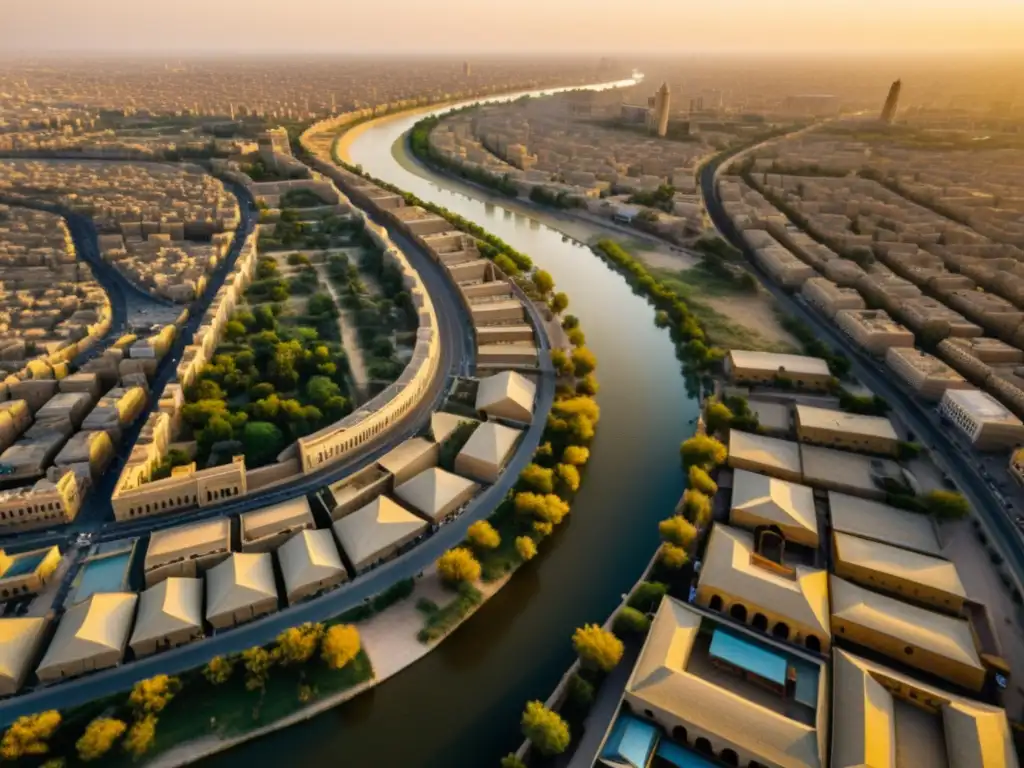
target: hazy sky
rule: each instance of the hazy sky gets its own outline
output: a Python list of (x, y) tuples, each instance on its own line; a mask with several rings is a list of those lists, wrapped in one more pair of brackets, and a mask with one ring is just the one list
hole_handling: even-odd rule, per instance
[(843, 52), (881, 52), (978, 49), (1020, 51), (1024, 46), (1024, 0), (517, 0), (237, 0), (0, 0), (0, 54), (58, 51), (202, 52), (473, 53), (678, 53), (712, 51)]

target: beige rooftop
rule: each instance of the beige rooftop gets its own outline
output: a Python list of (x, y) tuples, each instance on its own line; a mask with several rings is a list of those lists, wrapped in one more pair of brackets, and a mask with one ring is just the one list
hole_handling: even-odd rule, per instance
[(132, 624), (138, 597), (133, 593), (96, 593), (84, 601), (76, 604), (66, 611), (37, 671), (41, 680), (53, 680), (115, 665), (122, 659)]
[(732, 457), (769, 469), (777, 469), (787, 473), (799, 475), (801, 471), (800, 445), (795, 442), (778, 439), (732, 429), (729, 434), (728, 455)]
[(750, 605), (764, 607), (789, 618), (803, 626), (814, 629), (827, 637), (831, 635), (829, 614), (828, 573), (824, 570), (803, 566), (796, 566), (794, 580), (752, 563), (754, 541), (751, 533), (720, 524), (715, 524), (708, 542), (697, 588), (709, 588), (743, 600)]
[(436, 449), (435, 443), (422, 437), (416, 437), (405, 441), (387, 453), (377, 462), (380, 467), (397, 476), (402, 474), (402, 470), (421, 459), (424, 454)]
[(231, 519), (224, 517), (189, 525), (179, 526), (156, 532), (151, 535), (145, 559), (145, 568), (148, 570), (177, 559), (221, 549), (225, 550), (230, 549)]
[(1014, 425), (1018, 425), (1022, 422), (995, 398), (982, 390), (964, 389), (957, 390), (949, 389), (944, 393), (944, 397), (959, 407), (977, 421), (981, 423), (1002, 423)]
[(881, 503), (831, 491), (828, 495), (833, 530), (935, 556), (941, 556), (942, 549), (932, 521), (928, 516), (905, 511)]
[[(831, 768), (1010, 768), (1019, 768), (1008, 719), (1004, 710), (933, 687), (902, 673), (836, 648), (833, 653), (833, 710), (835, 714), (832, 737)], [(916, 703), (901, 701), (890, 692), (894, 686), (914, 691)]]
[(851, 434), (864, 435), (884, 439), (899, 440), (890, 419), (883, 417), (862, 415), (798, 404), (796, 410), (797, 421), (801, 426)]
[(755, 370), (812, 375), (831, 376), (827, 363), (824, 359), (800, 355), (744, 350), (730, 350), (729, 355), (732, 364), (737, 368), (745, 370)]
[(276, 533), (285, 528), (312, 527), (314, 523), (308, 500), (305, 494), (282, 502), (250, 512), (241, 515), (242, 541), (253, 541)]
[(42, 640), (47, 623), (45, 619), (40, 617), (0, 617), (0, 695), (9, 695), (14, 693), (20, 688), (28, 674), (32, 663)]
[(276, 551), (287, 594), (290, 602), (308, 589), (323, 584), (340, 582), (348, 578), (330, 529), (311, 530), (307, 529), (295, 534)]
[(468, 475), (485, 482), (494, 482), (501, 468), (514, 448), (522, 432), (516, 429), (492, 422), (484, 422), (474, 431), (456, 458), (455, 468), (461, 474)]
[(476, 402), (476, 409), (493, 417), (502, 418), (522, 422), (532, 421), (536, 387), (534, 383), (515, 371), (504, 371), (479, 380)]
[(777, 524), (784, 536), (798, 541), (802, 539), (809, 544), (816, 546), (819, 535), (813, 493), (809, 487), (740, 469), (734, 472), (731, 503), (731, 515), (737, 518), (737, 522), (749, 519), (756, 524)]
[[(817, 728), (792, 719), (762, 706), (687, 670), (692, 651), (700, 631), (702, 615), (675, 599), (668, 597), (662, 600), (641, 653), (626, 686), (626, 692), (642, 701), (724, 741), (771, 764), (787, 768), (820, 768), (826, 764), (821, 745), (824, 741)], [(825, 673), (823, 667), (818, 690), (819, 713), (826, 711)]]
[(427, 528), (427, 523), (386, 496), (381, 496), (362, 508), (336, 521), (333, 528), (344, 550), (356, 568), (373, 561), (379, 553), (384, 553), (398, 543), (413, 538)]
[(228, 559), (208, 571), (206, 575), (206, 617), (213, 623), (222, 618), (272, 600), (276, 601), (277, 595), (272, 563), (272, 556), (268, 553), (233, 553)]
[(442, 443), (456, 431), (461, 424), (478, 424), (478, 420), (452, 413), (441, 411), (437, 411), (431, 415), (430, 429), (432, 439), (439, 444)]
[(432, 467), (417, 475), (410, 480), (398, 486), (395, 490), (395, 496), (430, 519), (436, 520), (446, 512), (453, 501), (474, 492), (479, 486), (470, 480), (437, 467)]
[(171, 577), (142, 592), (140, 596), (137, 621), (129, 643), (133, 649), (148, 643), (157, 643), (165, 638), (192, 630), (201, 630), (203, 621), (203, 581), (197, 578)]
[(879, 572), (910, 582), (914, 582), (963, 598), (967, 595), (954, 564), (949, 561), (835, 531), (833, 536), (837, 560), (862, 568)]
[(924, 609), (866, 589), (832, 574), (830, 581), (833, 616), (964, 665), (971, 666), (985, 672), (976, 648), (972, 631), (967, 621)]

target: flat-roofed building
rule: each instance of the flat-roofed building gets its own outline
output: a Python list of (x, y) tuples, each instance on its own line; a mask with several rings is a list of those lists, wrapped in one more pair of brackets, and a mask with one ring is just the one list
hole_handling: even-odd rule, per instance
[(77, 676), (93, 671), (116, 666), (123, 658), (131, 629), (138, 597), (133, 593), (97, 593), (68, 609), (62, 618), (41, 662), (36, 671), (39, 680), (46, 683)]
[(222, 562), (230, 555), (231, 543), (231, 518), (223, 517), (188, 525), (174, 527), (152, 533), (144, 561), (145, 584), (151, 586), (171, 576), (195, 577)]
[(792, 432), (792, 410), (790, 404), (750, 398), (747, 403), (750, 410), (757, 418), (759, 433), (763, 433), (769, 436), (786, 437)]
[(427, 530), (427, 523), (386, 496), (380, 496), (364, 507), (336, 521), (333, 525), (334, 531), (354, 570), (358, 573), (395, 555), (401, 548), (414, 540)]
[(884, 483), (887, 479), (903, 483), (902, 469), (895, 461), (829, 448), (804, 444), (800, 446), (804, 483), (815, 487), (868, 498), (885, 499)]
[(473, 425), (478, 424), (479, 420), (452, 413), (441, 411), (437, 411), (431, 415), (430, 428), (430, 436), (437, 444), (442, 444), (460, 428), (462, 424)]
[(457, 474), (484, 483), (495, 483), (514, 450), (523, 431), (492, 422), (485, 422), (475, 429), (456, 457), (454, 467)]
[(854, 310), (864, 309), (866, 305), (863, 298), (857, 290), (851, 287), (842, 287), (824, 277), (814, 277), (805, 282), (801, 291), (804, 298), (811, 304), (817, 307), (829, 318), (833, 318), (838, 311), (847, 309)]
[(342, 562), (331, 529), (310, 530), (306, 529), (295, 534), (276, 551), (285, 587), (287, 603), (292, 604), (330, 589), (347, 580), (348, 574)]
[(736, 470), (733, 477), (729, 522), (738, 527), (752, 529), (762, 526), (777, 527), (786, 540), (806, 546), (816, 548), (819, 544), (819, 534), (813, 492), (810, 487), (743, 470)]
[(881, 356), (891, 347), (912, 347), (914, 343), (913, 333), (895, 321), (883, 310), (864, 309), (862, 310), (842, 310), (836, 313), (835, 322), (856, 344), (872, 354)]
[(243, 552), (272, 552), (300, 530), (314, 528), (315, 524), (307, 497), (304, 495), (241, 515), (241, 548)]
[(237, 625), (277, 610), (278, 600), (271, 553), (233, 553), (228, 559), (208, 571), (206, 575), (206, 619), (214, 627), (220, 629)]
[(886, 365), (903, 380), (922, 398), (932, 401), (939, 401), (946, 389), (970, 389), (974, 388), (960, 373), (940, 359), (913, 347), (892, 347), (887, 350), (885, 357)]
[(899, 451), (899, 438), (890, 420), (885, 417), (854, 414), (836, 410), (798, 404), (795, 408), (796, 431), (799, 441), (869, 453), (896, 456)]
[(986, 392), (973, 390), (948, 390), (944, 393), (939, 406), (940, 414), (953, 423), (978, 450), (1000, 450), (1024, 444), (1024, 423), (1007, 408)]
[(115, 448), (106, 431), (80, 431), (71, 437), (54, 459), (54, 465), (59, 468), (67, 468), (77, 464), (88, 465), (90, 477), (97, 478), (103, 474), (113, 458), (115, 453)]
[(828, 495), (832, 528), (836, 531), (937, 557), (942, 557), (942, 548), (932, 519), (928, 516), (906, 511), (877, 502), (829, 490)]
[(762, 766), (770, 768), (824, 768), (827, 764), (828, 696), (827, 667), (821, 659), (738, 627), (731, 627), (694, 607), (666, 596), (661, 602), (634, 669), (626, 684), (623, 700), (631, 712), (657, 723), (665, 734), (678, 744), (692, 745), (698, 753), (719, 758), (723, 764)]
[(91, 410), (93, 401), (90, 394), (83, 392), (58, 392), (35, 413), (35, 422), (41, 424), (68, 424), (77, 429), (88, 412)]
[(866, 766), (884, 766), (890, 768), (1019, 768), (1009, 723), (1004, 709), (966, 698), (927, 684), (908, 675), (840, 649), (833, 651), (833, 721), (831, 751), (831, 768), (862, 768)]
[(393, 487), (393, 476), (376, 465), (372, 465), (329, 486), (332, 519), (336, 520), (364, 506), (377, 497), (385, 493)]
[(872, 650), (973, 691), (980, 692), (985, 683), (987, 672), (979, 654), (971, 627), (968, 621), (932, 611), (871, 591), (833, 575), (830, 579), (832, 614), (831, 624), (833, 635), (841, 636), (844, 640)]
[(515, 371), (503, 371), (479, 380), (475, 408), (490, 417), (522, 423), (532, 422), (536, 387), (534, 383)]
[(203, 623), (203, 581), (199, 578), (171, 577), (140, 593), (138, 614), (129, 645), (136, 657), (146, 656), (161, 650), (176, 647), (200, 639), (204, 636)]
[(792, 567), (775, 562), (756, 552), (754, 538), (750, 533), (716, 523), (713, 528), (707, 546), (697, 587), (696, 602), (702, 606), (728, 615), (735, 620), (771, 634), (777, 638), (805, 646), (814, 651), (827, 650), (831, 643), (829, 618), (828, 573), (824, 570), (800, 565)]
[(377, 462), (380, 467), (393, 475), (395, 484), (404, 482), (428, 468), (437, 465), (439, 454), (439, 447), (436, 443), (421, 437), (415, 437), (405, 441), (389, 452)]
[(41, 617), (0, 617), (0, 696), (14, 695), (24, 684), (41, 649), (48, 621)]
[(728, 462), (731, 467), (769, 475), (794, 482), (800, 482), (802, 478), (800, 448), (798, 443), (778, 439), (732, 429), (729, 434)]
[(839, 576), (869, 588), (876, 589), (957, 615), (961, 614), (967, 594), (955, 565), (947, 560), (839, 532), (833, 532), (834, 573)]
[(799, 355), (740, 350), (730, 350), (726, 359), (726, 372), (735, 383), (742, 384), (773, 384), (779, 379), (787, 379), (799, 388), (822, 390), (827, 389), (833, 377), (826, 361), (820, 358)]
[(58, 545), (11, 555), (0, 549), (0, 600), (6, 600), (10, 598), (35, 594), (41, 591), (56, 570), (62, 558)]
[(471, 500), (481, 488), (478, 484), (470, 480), (437, 467), (432, 467), (395, 488), (395, 495), (410, 508), (419, 513), (429, 521), (435, 523), (442, 521), (460, 509)]

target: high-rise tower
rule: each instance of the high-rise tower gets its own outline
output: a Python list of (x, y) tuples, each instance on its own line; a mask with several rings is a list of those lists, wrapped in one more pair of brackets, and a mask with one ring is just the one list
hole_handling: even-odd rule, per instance
[(670, 99), (670, 92), (667, 83), (663, 82), (655, 97), (652, 119), (652, 127), (655, 127), (658, 137), (666, 137), (669, 119)]
[(880, 119), (884, 124), (892, 124), (896, 116), (898, 110), (898, 106), (901, 89), (901, 80), (898, 79), (892, 83), (881, 114)]

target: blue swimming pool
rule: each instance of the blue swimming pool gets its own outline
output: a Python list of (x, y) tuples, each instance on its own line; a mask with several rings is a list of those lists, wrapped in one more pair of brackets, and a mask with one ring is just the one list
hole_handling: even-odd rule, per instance
[(34, 553), (22, 556), (14, 556), (14, 560), (11, 565), (2, 575), (3, 578), (10, 578), (23, 576), (34, 572), (42, 562), (46, 555), (45, 551), (42, 553)]
[(130, 552), (122, 553), (88, 561), (83, 567), (76, 580), (72, 602), (76, 603), (84, 600), (95, 593), (124, 591), (127, 586), (131, 556)]

